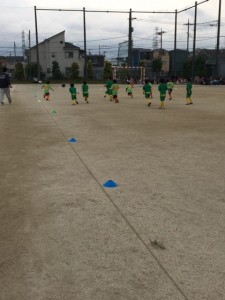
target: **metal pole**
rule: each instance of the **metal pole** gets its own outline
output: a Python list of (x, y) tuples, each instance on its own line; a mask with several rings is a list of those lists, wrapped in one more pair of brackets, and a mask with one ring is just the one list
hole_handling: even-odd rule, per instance
[(28, 39), (29, 41), (29, 57), (28, 61), (29, 67), (29, 79), (31, 79), (31, 40), (30, 29), (29, 31)]
[(161, 37), (160, 41), (161, 47), (160, 45), (161, 49), (161, 55), (162, 53), (162, 36), (163, 32), (161, 27), (161, 31), (160, 35)]
[(190, 25), (189, 20), (188, 18), (188, 22), (187, 26), (188, 24), (187, 38), (187, 52), (189, 52), (189, 44), (190, 30), (189, 32), (190, 28)]
[(175, 28), (174, 43), (174, 51), (173, 64), (173, 68), (174, 76), (176, 76), (176, 57), (177, 41), (177, 10), (175, 10)]
[(37, 61), (37, 75), (39, 81), (40, 79), (40, 72), (39, 57), (39, 53), (38, 38), (38, 32), (37, 19), (36, 6), (34, 6), (35, 18), (35, 25), (36, 41), (36, 53), (37, 57), (36, 55)]
[(220, 43), (220, 34), (221, 18), (221, 0), (219, 0), (219, 6), (218, 21), (217, 39), (216, 55), (216, 73), (215, 75), (219, 76), (219, 59)]
[(194, 27), (194, 32), (193, 47), (192, 65), (192, 80), (194, 80), (195, 76), (195, 58), (196, 42), (196, 31), (197, 15), (197, 0), (195, 3), (195, 12)]
[(84, 35), (84, 78), (86, 81), (87, 77), (87, 58), (86, 43), (86, 22), (85, 13), (85, 9), (83, 6), (83, 19)]
[(14, 41), (14, 58), (16, 62), (16, 43)]
[(128, 41), (128, 66), (132, 67), (132, 9), (130, 9), (129, 16), (129, 26)]
[(118, 53), (117, 57), (118, 55), (117, 60), (117, 66), (119, 66), (120, 60), (119, 55), (120, 53), (121, 43), (119, 43), (118, 48)]

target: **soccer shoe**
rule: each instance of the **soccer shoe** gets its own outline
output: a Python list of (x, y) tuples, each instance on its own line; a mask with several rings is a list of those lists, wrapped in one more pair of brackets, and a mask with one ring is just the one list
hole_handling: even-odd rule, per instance
[(152, 103), (148, 103), (147, 107), (148, 105), (150, 108), (151, 104)]
[(4, 105), (4, 102), (2, 102), (1, 101), (0, 106)]
[(160, 107), (157, 109), (162, 109), (162, 107)]

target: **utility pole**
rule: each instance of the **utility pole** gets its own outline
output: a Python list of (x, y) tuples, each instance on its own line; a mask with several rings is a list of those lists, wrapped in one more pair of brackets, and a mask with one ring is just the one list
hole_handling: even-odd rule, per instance
[(84, 36), (84, 80), (88, 79), (87, 78), (87, 58), (86, 43), (86, 22), (85, 13), (85, 9), (83, 6), (83, 20)]
[(188, 23), (187, 24), (188, 28), (187, 33), (187, 52), (189, 52), (189, 45), (190, 31), (190, 25), (189, 20), (188, 18)]
[(220, 44), (220, 34), (221, 18), (221, 2), (223, 1), (219, 0), (219, 6), (218, 21), (217, 39), (216, 55), (216, 73), (215, 75), (219, 76), (219, 60)]
[(133, 32), (132, 23), (132, 9), (130, 9), (129, 16), (129, 25), (128, 40), (128, 66), (131, 67), (132, 67), (132, 30)]
[(192, 65), (192, 80), (194, 80), (195, 76), (195, 54), (196, 50), (195, 52), (196, 48), (196, 30), (197, 14), (197, 0), (195, 3), (195, 12), (194, 27), (194, 32), (193, 47)]
[(192, 25), (194, 24), (190, 24), (189, 20), (188, 18), (188, 23), (187, 24), (183, 24), (187, 26), (187, 57), (189, 53), (189, 45), (190, 31), (190, 25)]
[(24, 58), (25, 61), (25, 47), (26, 49), (25, 40), (25, 33), (23, 29), (22, 34), (22, 54)]
[(35, 25), (36, 39), (36, 47), (37, 63), (37, 75), (39, 81), (40, 79), (40, 71), (39, 56), (39, 52), (38, 37), (38, 30), (37, 21), (37, 17), (36, 6), (34, 6), (35, 21)]
[(29, 53), (28, 64), (30, 65), (29, 68), (29, 79), (31, 79), (31, 64), (30, 66), (31, 62), (31, 40), (30, 29), (29, 31), (28, 37), (29, 43)]
[(161, 31), (156, 33), (159, 35), (160, 35), (160, 42), (161, 54), (162, 52), (162, 35), (167, 32), (163, 31), (162, 32), (162, 28)]
[(14, 57), (16, 60), (16, 53), (17, 55), (16, 50), (16, 43), (14, 41)]
[(173, 63), (173, 72), (174, 74), (172, 75), (176, 76), (176, 52), (177, 36), (177, 10), (175, 10), (175, 27), (174, 42), (174, 48)]
[(16, 43), (14, 41), (14, 67), (16, 64)]

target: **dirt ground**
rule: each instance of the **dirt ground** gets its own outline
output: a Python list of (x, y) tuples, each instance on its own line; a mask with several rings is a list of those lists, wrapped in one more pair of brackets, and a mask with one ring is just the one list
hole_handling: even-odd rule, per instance
[[(179, 299), (202, 300), (214, 300), (225, 299), (225, 110), (225, 86), (193, 86), (193, 105), (185, 106), (185, 86), (176, 85), (173, 92), (173, 100), (165, 102), (166, 110), (159, 110), (159, 97), (157, 86), (153, 86), (153, 97), (152, 106), (148, 108), (140, 86), (135, 86), (133, 100), (125, 94), (125, 86), (120, 85), (118, 105), (104, 98), (104, 85), (90, 85), (90, 104), (84, 102), (78, 84), (78, 105), (72, 106), (68, 90), (69, 86), (53, 85), (50, 102), (43, 99), (41, 85), (32, 85), (15, 85), (12, 90), (13, 104), (0, 106), (0, 158), (1, 170), (0, 193), (0, 300), (125, 300), (175, 300)], [(103, 187), (108, 180), (112, 180), (119, 185), (114, 188)], [(72, 137), (76, 142), (69, 142)]]

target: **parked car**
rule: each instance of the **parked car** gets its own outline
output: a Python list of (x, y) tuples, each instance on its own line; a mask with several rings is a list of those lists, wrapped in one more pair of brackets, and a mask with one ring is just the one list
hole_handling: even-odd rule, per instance
[(216, 79), (212, 80), (210, 82), (211, 85), (220, 85), (220, 80)]
[(42, 81), (38, 80), (38, 78), (37, 77), (33, 77), (33, 83), (42, 83)]

